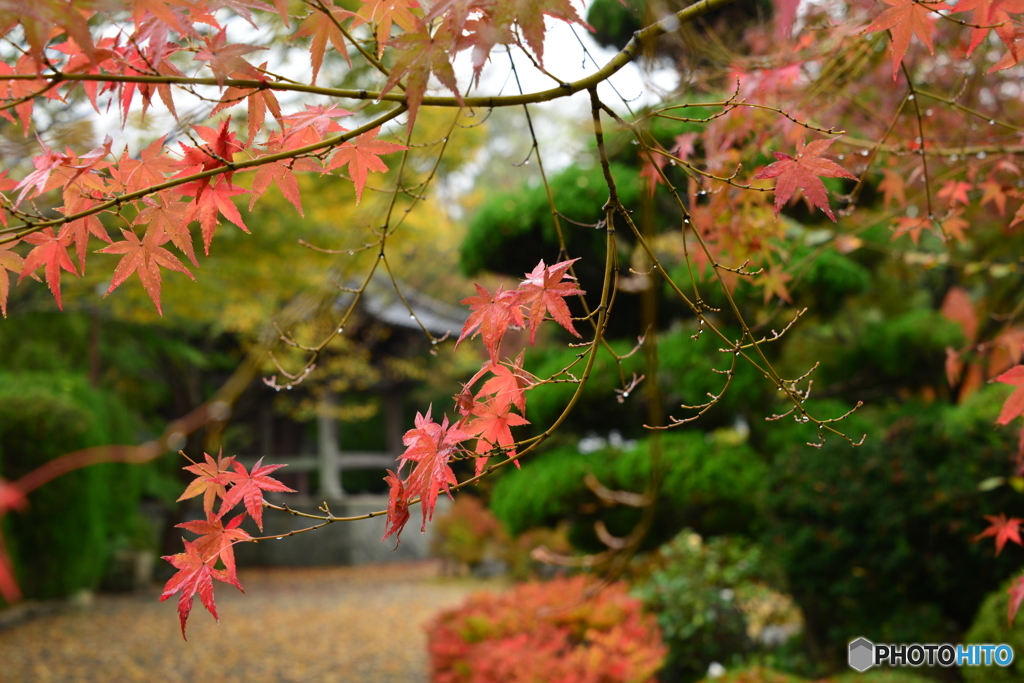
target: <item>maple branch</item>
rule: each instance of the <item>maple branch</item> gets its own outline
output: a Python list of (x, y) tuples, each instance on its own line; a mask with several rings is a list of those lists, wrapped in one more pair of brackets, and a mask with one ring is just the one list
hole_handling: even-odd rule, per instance
[(133, 192), (123, 194), (92, 206), (85, 210), (58, 218), (23, 224), (0, 229), (0, 244), (10, 242), (46, 228), (60, 226), (114, 208), (119, 208), (126, 203), (162, 191), (207, 178), (251, 169), (271, 163), (288, 160), (303, 155), (337, 146), (357, 136), (370, 131), (399, 116), (405, 111), (406, 107), (402, 104), (370, 122), (351, 131), (328, 138), (315, 143), (287, 151), (236, 162), (177, 178)]
[(931, 195), (932, 196), (927, 158), (923, 153), (924, 148), (926, 144), (925, 139), (923, 119), (920, 108), (920, 104), (915, 95), (916, 91), (909, 71), (904, 62), (900, 62), (901, 69), (908, 83), (909, 93), (906, 99), (913, 102), (917, 123), (921, 154), (921, 161), (925, 186), (925, 195), (927, 210), (927, 220), (934, 222), (935, 217), (933, 209)]
[(987, 121), (989, 125), (997, 125), (1018, 132), (1024, 132), (1024, 127), (1013, 124), (1001, 119), (986, 115), (982, 112), (957, 102), (955, 98), (950, 98), (917, 88), (916, 93), (921, 96), (940, 101), (968, 114)]
[[(823, 441), (822, 430), (826, 429), (844, 439), (853, 446), (861, 445), (866, 436), (856, 443), (847, 435), (833, 428), (831, 424), (846, 418), (848, 414), (836, 418), (820, 420), (810, 415), (802, 405), (805, 398), (796, 391), (792, 383), (782, 378), (775, 370), (765, 355), (760, 344), (776, 340), (781, 334), (761, 340), (756, 339), (741, 313), (729, 288), (722, 277), (721, 268), (698, 230), (692, 232), (711, 263), (716, 277), (736, 319), (764, 366), (760, 365), (744, 351), (740, 344), (729, 339), (703, 315), (703, 307), (700, 301), (692, 301), (685, 295), (660, 263), (649, 244), (633, 221), (629, 212), (622, 209), (620, 213), (653, 264), (652, 268), (659, 271), (662, 277), (679, 297), (697, 316), (699, 324), (697, 337), (705, 324), (737, 354), (741, 355), (793, 403), (794, 407), (790, 412), (799, 411), (801, 422), (813, 422), (818, 426), (819, 439)], [(651, 159), (650, 154), (655, 151), (646, 142), (637, 127), (616, 116), (617, 120), (632, 131), (648, 160), (667, 186), (684, 217), (685, 223), (689, 224), (689, 211), (662, 169)], [(610, 169), (598, 119), (595, 123), (595, 134), (598, 138), (598, 148), (607, 181), (612, 183)], [(600, 103), (595, 91), (591, 89), (591, 96), (595, 111), (609, 109)], [(690, 420), (681, 420), (671, 426), (676, 426)], [(787, 331), (795, 319), (783, 331)], [(658, 428), (645, 425), (650, 429)]]
[[(378, 256), (364, 278), (362, 284), (356, 289), (342, 288), (355, 295), (338, 323), (333, 325), (330, 333), (315, 346), (304, 346), (289, 342), (293, 346), (300, 348), (310, 354), (306, 361), (298, 373), (289, 374), (278, 364), (283, 373), (291, 380), (283, 385), (278, 385), (275, 381), (267, 383), (278, 391), (282, 388), (289, 388), (302, 382), (313, 368), (320, 354), (337, 335), (341, 334), (360, 301), (378, 266), (382, 262), (399, 297), (430, 341), (432, 345), (437, 345), (447, 337), (436, 338), (421, 322), (402, 293), (386, 259), (386, 239), (398, 229), (404, 221), (412, 207), (404, 213), (395, 225), (391, 226), (391, 218), (399, 194), (402, 190), (402, 176), (408, 159), (411, 136), (411, 131), (406, 134), (406, 149), (402, 151), (401, 161), (396, 171), (397, 175), (395, 186), (392, 191), (380, 239), (372, 244), (364, 245), (359, 251), (377, 248)], [(462, 114), (459, 112), (453, 119), (452, 123), (442, 141), (441, 148), (427, 177), (419, 186), (426, 187), (436, 175), (453, 130)], [(315, 247), (301, 240), (304, 246), (325, 253), (341, 254), (343, 250), (329, 250)], [(410, 194), (413, 206), (424, 197)], [(353, 256), (356, 250), (346, 250), (349, 256)]]
[[(637, 57), (643, 45), (683, 24), (689, 23), (715, 10), (733, 3), (738, 0), (700, 0), (695, 3), (658, 22), (636, 32), (624, 48), (607, 62), (604, 66), (588, 76), (555, 88), (520, 95), (464, 97), (460, 100), (452, 96), (423, 96), (422, 106), (447, 107), (498, 107), (537, 103), (560, 99), (588, 89), (605, 81)], [(254, 79), (239, 79), (195, 78), (171, 76), (132, 76), (121, 74), (55, 73), (4, 75), (0, 80), (48, 80), (56, 82), (84, 82), (88, 81), (118, 83), (225, 86), (263, 90), (293, 91), (349, 99), (406, 102), (406, 95), (401, 93), (385, 93), (363, 90), (328, 88), (301, 84), (270, 82)]]
[(932, 4), (938, 4), (934, 2), (923, 2), (919, 0), (914, 0), (914, 3), (935, 14), (946, 20), (962, 26), (978, 29), (995, 29), (1003, 26), (1005, 22), (993, 25), (978, 25), (954, 18), (944, 13), (945, 10), (929, 6)]

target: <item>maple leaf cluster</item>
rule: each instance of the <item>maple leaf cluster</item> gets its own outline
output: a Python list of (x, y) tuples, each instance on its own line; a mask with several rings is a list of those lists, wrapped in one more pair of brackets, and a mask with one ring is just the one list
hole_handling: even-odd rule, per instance
[[(61, 273), (84, 274), (90, 236), (110, 245), (99, 252), (121, 256), (108, 293), (136, 274), (159, 311), (162, 270), (193, 274), (165, 245), (171, 244), (196, 267), (190, 224), (198, 222), (207, 255), (218, 225), (225, 221), (249, 231), (233, 199), (249, 193), (249, 210), (272, 182), (302, 214), (296, 172), (331, 173), (347, 168), (359, 203), (370, 172), (388, 171), (380, 157), (407, 147), (378, 139), (380, 125), (352, 135), (335, 120), (353, 113), (336, 106), (306, 105), (305, 111), (285, 114), (276, 93), (295, 84), (250, 59), (264, 47), (231, 42), (216, 12), (226, 6), (255, 27), (254, 12), (276, 12), (290, 29), (292, 18), (288, 2), (232, 2), (218, 0), (128, 0), (116, 35), (94, 38), (88, 22), (100, 9), (90, 2), (70, 13), (62, 2), (48, 1), (6, 15), (2, 23), (6, 33), (20, 24), (29, 47), (14, 64), (0, 63), (0, 115), (29, 132), (37, 99), (66, 101), (72, 90), (80, 87), (96, 111), (115, 105), (125, 119), (139, 99), (143, 116), (156, 96), (176, 119), (175, 92), (190, 80), (179, 67), (183, 54), (211, 74), (222, 94), (210, 116), (244, 103), (247, 110), (247, 137), (239, 138), (225, 118), (219, 127), (191, 125), (193, 146), (183, 142), (172, 152), (161, 137), (135, 157), (111, 152), (112, 140), (80, 157), (72, 150), (56, 151), (40, 141), (41, 153), (33, 159), (34, 170), (18, 182), (0, 172), (0, 191), (12, 191), (1, 203), (0, 224), (16, 234), (2, 244), (1, 268), (17, 273), (19, 282), (41, 270), (59, 306)], [(315, 2), (293, 31), (293, 39), (308, 39), (314, 86), (329, 46), (349, 61), (349, 31), (368, 24), (380, 57), (388, 45), (395, 57), (381, 94), (404, 89), (410, 132), (432, 75), (460, 98), (451, 61), (457, 53), (471, 49), (477, 78), (493, 47), (523, 43), (543, 63), (545, 16), (586, 25), (568, 0), (443, 0), (424, 11), (416, 0), (362, 0), (357, 12)], [(63, 218), (48, 221), (29, 203), (60, 189)], [(257, 171), (248, 190), (233, 181), (241, 159)], [(100, 216), (128, 222), (119, 230), (123, 240), (112, 239)], [(7, 274), (0, 269), (0, 309), (5, 315), (9, 284)], [(279, 128), (260, 139), (269, 113)], [(20, 240), (31, 247), (24, 256), (10, 251)], [(77, 267), (67, 252), (75, 245)], [(22, 222), (9, 227), (11, 215)], [(114, 7), (103, 6), (107, 19)]]
[[(425, 415), (417, 414), (414, 429), (408, 431), (402, 439), (406, 449), (399, 459), (397, 471), (408, 465), (411, 471), (404, 479), (391, 470), (386, 478), (390, 491), (385, 539), (393, 535), (398, 538), (410, 517), (409, 502), (418, 497), (422, 511), (421, 531), (431, 518), (440, 492), (450, 493), (450, 487), (457, 483), (450, 464), (455, 457), (475, 457), (475, 472), (478, 476), (485, 470), (490, 452), (499, 451), (518, 464), (512, 427), (526, 425), (526, 391), (537, 384), (537, 379), (524, 369), (525, 352), (521, 351), (514, 360), (502, 363), (497, 360), (503, 337), (509, 329), (529, 329), (531, 346), (535, 340), (538, 327), (549, 316), (578, 338), (565, 298), (584, 294), (568, 271), (577, 258), (548, 266), (541, 260), (515, 290), (503, 291), (500, 285), (493, 294), (476, 284), (478, 295), (465, 298), (462, 303), (468, 305), (472, 312), (464, 325), (457, 343), (480, 334), (489, 358), (455, 398), (459, 419), (450, 424), (447, 415), (439, 423), (433, 420), (430, 408)], [(474, 395), (472, 387), (487, 374), (491, 375)], [(475, 447), (471, 452), (460, 444), (476, 439)]]
[[(185, 470), (196, 476), (178, 500), (202, 496), (205, 518), (176, 525), (198, 535), (197, 539), (184, 542), (185, 552), (163, 558), (179, 570), (166, 584), (160, 598), (162, 602), (180, 592), (178, 608), (182, 634), (186, 638), (186, 623), (196, 594), (211, 614), (218, 619), (214, 597), (213, 578), (243, 590), (238, 580), (233, 547), (235, 543), (253, 541), (253, 537), (239, 526), (248, 515), (262, 531), (263, 491), (294, 492), (269, 475), (285, 465), (262, 465), (262, 457), (249, 471), (232, 457), (225, 457), (220, 453), (216, 459), (204, 453), (205, 461), (186, 466)], [(245, 511), (224, 522), (224, 516), (240, 503)], [(219, 499), (220, 509), (215, 511)], [(216, 568), (219, 562), (224, 567)]]
[(942, 2), (922, 2), (914, 0), (882, 0), (891, 7), (877, 16), (865, 30), (868, 33), (887, 30), (891, 33), (891, 51), (893, 66), (893, 81), (897, 78), (912, 37), (916, 36), (934, 55), (933, 35), (940, 11), (955, 13), (973, 12), (969, 21), (971, 29), (967, 55), (971, 54), (992, 31), (1003, 44), (1007, 52), (990, 70), (990, 72), (1009, 68), (1019, 63), (1024, 56), (1024, 34), (1011, 15), (1024, 13), (1024, 3), (1019, 0), (961, 0), (953, 5)]
[[(523, 366), (525, 352), (505, 364), (495, 361), (502, 338), (509, 328), (529, 328), (532, 345), (538, 328), (548, 315), (577, 337), (564, 297), (584, 294), (568, 271), (576, 259), (547, 266), (542, 260), (514, 290), (491, 294), (478, 285), (479, 296), (464, 299), (474, 312), (463, 328), (459, 341), (485, 330), (484, 341), (490, 357), (456, 397), (459, 419), (452, 424), (446, 415), (438, 422), (432, 418), (432, 409), (416, 415), (414, 427), (402, 437), (406, 448), (396, 466), (397, 473), (408, 468), (405, 478), (390, 469), (385, 480), (390, 488), (385, 539), (394, 534), (398, 538), (410, 517), (409, 506), (418, 498), (422, 511), (421, 531), (432, 517), (438, 496), (458, 483), (450, 464), (458, 457), (476, 457), (476, 475), (483, 471), (490, 453), (498, 449), (512, 459), (517, 457), (511, 427), (529, 424), (524, 416), (526, 409), (525, 392), (538, 382)], [(202, 496), (204, 518), (176, 525), (199, 536), (193, 541), (184, 540), (184, 553), (163, 557), (179, 571), (167, 582), (161, 595), (162, 602), (179, 593), (178, 609), (183, 638), (195, 595), (216, 619), (213, 580), (242, 588), (237, 576), (233, 545), (256, 540), (240, 526), (248, 515), (262, 531), (264, 491), (290, 492), (289, 488), (269, 475), (284, 465), (262, 465), (262, 457), (249, 471), (232, 457), (204, 455), (205, 460), (183, 468), (195, 476), (178, 501)], [(225, 521), (225, 516), (241, 503), (245, 511)], [(472, 387), (487, 374), (491, 375), (474, 395)], [(476, 443), (472, 452), (461, 444), (474, 439)], [(0, 588), (4, 576), (0, 567)]]
[[(272, 10), (262, 3), (143, 1), (129, 2), (131, 16), (117, 36), (93, 40), (87, 22), (95, 7), (68, 14), (60, 3), (42, 3), (44, 14), (54, 13), (53, 30), (41, 31), (38, 7), (20, 20), (30, 47), (14, 64), (0, 63), (0, 115), (13, 123), (19, 119), (27, 136), (37, 99), (67, 100), (73, 89), (82, 88), (96, 112), (114, 103), (125, 118), (140, 96), (143, 116), (156, 95), (176, 118), (173, 85), (144, 81), (151, 77), (187, 79), (170, 57), (186, 53), (212, 74), (222, 93), (210, 116), (244, 103), (247, 108), (247, 137), (239, 137), (226, 116), (218, 126), (191, 125), (188, 142), (168, 147), (165, 135), (132, 157), (127, 148), (114, 153), (112, 140), (80, 156), (70, 148), (61, 153), (39, 140), (41, 152), (32, 159), (34, 169), (18, 182), (0, 171), (0, 192), (10, 192), (1, 199), (0, 226), (9, 235), (0, 246), (0, 310), (5, 316), (10, 284), (6, 270), (17, 274), (19, 282), (40, 272), (61, 308), (61, 273), (84, 275), (90, 237), (109, 244), (98, 253), (121, 255), (107, 294), (136, 274), (159, 311), (163, 269), (193, 275), (168, 245), (197, 267), (190, 226), (197, 222), (207, 255), (219, 224), (226, 221), (249, 231), (233, 199), (248, 193), (250, 210), (273, 183), (302, 214), (296, 172), (326, 174), (346, 170), (360, 202), (369, 173), (389, 170), (379, 156), (406, 149), (403, 145), (378, 139), (380, 126), (362, 127), (355, 136), (336, 121), (353, 113), (335, 105), (307, 105), (298, 112), (284, 113), (273, 88), (282, 82), (245, 58), (262, 47), (230, 43), (226, 31), (213, 14), (225, 4), (254, 25), (251, 9)], [(313, 36), (313, 65), (318, 67), (327, 39), (308, 19), (338, 19), (316, 10), (301, 25), (295, 36)], [(35, 202), (59, 190), (61, 219), (44, 219)], [(256, 172), (248, 189), (235, 183), (236, 163), (244, 160)], [(121, 222), (120, 239), (111, 239), (107, 219)], [(410, 26), (407, 12), (395, 6), (399, 25)], [(263, 133), (269, 112), (279, 129)], [(278, 2), (276, 9), (288, 23), (287, 3)], [(10, 13), (4, 30), (11, 30), (20, 17)], [(12, 250), (21, 243), (30, 247), (25, 254)], [(320, 151), (316, 157), (301, 154), (311, 147)], [(87, 76), (97, 80), (73, 81), (74, 76)], [(77, 266), (68, 253), (74, 245)], [(386, 20), (370, 12), (381, 26)], [(123, 80), (136, 75), (144, 82)], [(332, 35), (335, 47), (345, 47)]]

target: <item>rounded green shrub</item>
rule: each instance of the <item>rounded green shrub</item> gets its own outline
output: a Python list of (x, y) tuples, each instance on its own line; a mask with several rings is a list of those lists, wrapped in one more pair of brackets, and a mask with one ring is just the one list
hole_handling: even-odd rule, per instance
[(1009, 644), (1014, 649), (1015, 657), (1009, 667), (978, 667), (964, 666), (959, 669), (966, 683), (998, 683), (1024, 680), (1024, 629), (1021, 625), (1019, 614), (1014, 624), (1008, 622), (1009, 596), (1007, 592), (1007, 585), (987, 595), (963, 641), (968, 644), (1003, 643)]

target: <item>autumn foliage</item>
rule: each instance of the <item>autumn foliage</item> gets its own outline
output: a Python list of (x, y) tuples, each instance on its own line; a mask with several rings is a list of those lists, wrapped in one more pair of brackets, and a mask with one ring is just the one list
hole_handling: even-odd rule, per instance
[(500, 680), (515, 683), (541, 680), (589, 683), (651, 682), (666, 653), (654, 616), (642, 613), (640, 601), (628, 596), (625, 584), (617, 583), (603, 588), (582, 575), (543, 583), (524, 584), (505, 594), (497, 595), (482, 593), (473, 596), (464, 606), (442, 614), (427, 627), (433, 682), (438, 683), (481, 683)]

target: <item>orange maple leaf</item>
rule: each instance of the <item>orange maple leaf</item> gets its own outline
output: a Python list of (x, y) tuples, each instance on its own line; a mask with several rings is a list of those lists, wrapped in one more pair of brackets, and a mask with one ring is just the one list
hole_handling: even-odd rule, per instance
[(1024, 411), (1024, 366), (1017, 365), (998, 376), (993, 380), (1017, 387), (1015, 391), (1007, 398), (996, 421), (1000, 425), (1008, 424)]
[[(536, 331), (548, 312), (564, 328), (576, 337), (581, 336), (574, 328), (568, 307), (563, 297), (586, 294), (577, 285), (574, 278), (567, 271), (578, 258), (548, 266), (541, 260), (532, 272), (526, 274), (526, 278), (519, 287), (520, 296), (519, 303), (526, 307), (530, 333), (530, 344), (534, 344)], [(571, 282), (561, 282), (564, 278)]]
[(349, 174), (355, 185), (357, 206), (360, 200), (369, 172), (388, 172), (388, 167), (378, 156), (408, 149), (407, 147), (399, 144), (375, 139), (380, 130), (380, 126), (356, 137), (354, 141), (346, 142), (338, 148), (324, 172), (327, 172), (348, 165)]
[(99, 253), (123, 254), (122, 258), (117, 265), (105, 296), (108, 295), (134, 273), (138, 275), (147, 293), (162, 316), (162, 308), (160, 300), (161, 290), (161, 278), (160, 267), (184, 273), (194, 280), (192, 274), (172, 253), (160, 246), (170, 240), (158, 224), (150, 226), (141, 241), (133, 231), (121, 229), (125, 240), (114, 243), (100, 250)]
[(896, 80), (900, 65), (909, 46), (911, 36), (915, 35), (926, 45), (930, 53), (934, 53), (932, 37), (933, 25), (933, 13), (938, 10), (954, 8), (943, 2), (930, 2), (926, 5), (912, 0), (882, 0), (892, 6), (880, 14), (864, 32), (868, 33), (890, 29), (892, 38), (891, 48), (893, 61), (893, 80)]
[(799, 188), (808, 203), (823, 210), (833, 222), (837, 221), (829, 206), (827, 191), (819, 176), (825, 177), (858, 179), (834, 162), (821, 156), (837, 138), (814, 140), (806, 146), (802, 139), (797, 143), (796, 158), (780, 152), (774, 152), (777, 161), (762, 169), (753, 179), (761, 179), (778, 178), (775, 190), (775, 216)]

